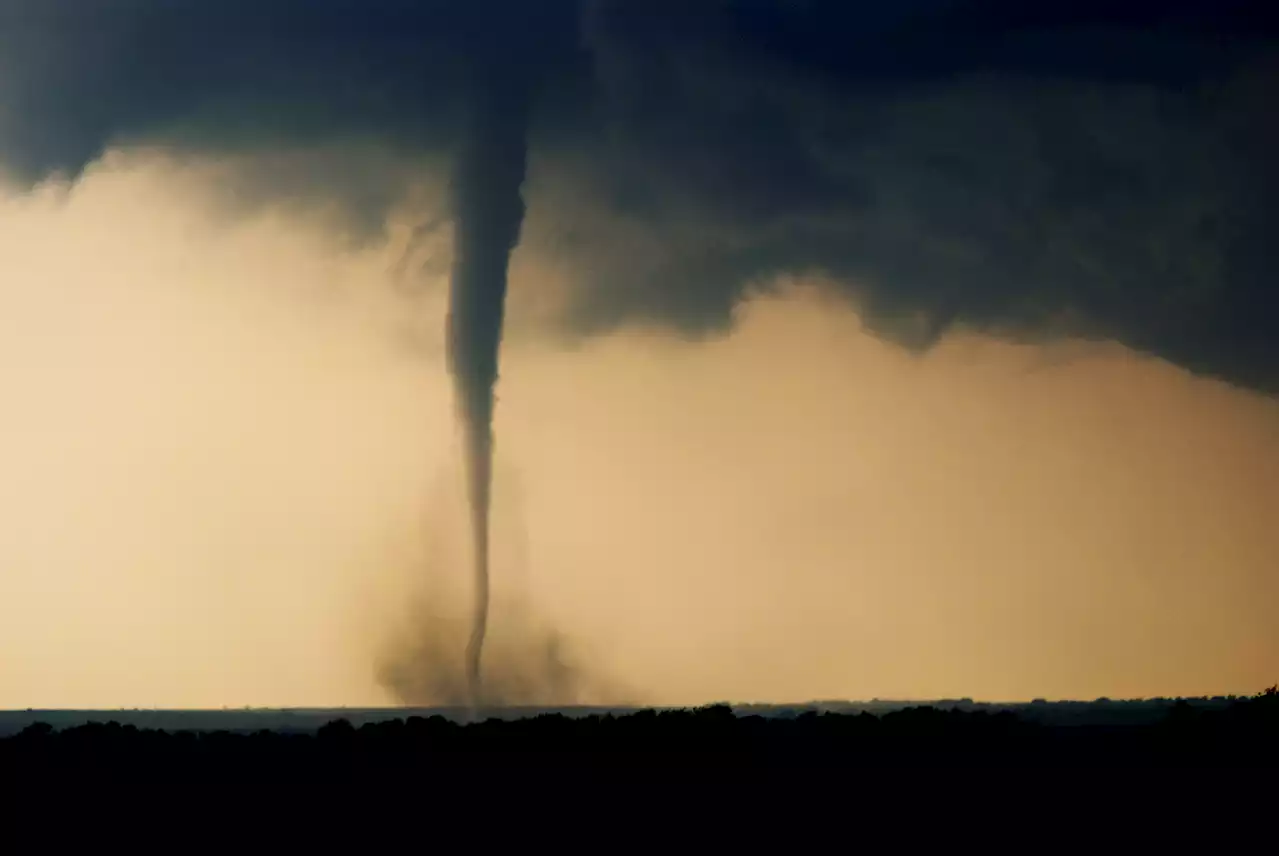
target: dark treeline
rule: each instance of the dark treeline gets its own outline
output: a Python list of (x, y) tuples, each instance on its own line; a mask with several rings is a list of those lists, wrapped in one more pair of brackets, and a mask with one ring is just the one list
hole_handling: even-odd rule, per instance
[(59, 730), (41, 722), (0, 741), (0, 769), (48, 774), (104, 768), (126, 773), (186, 775), (196, 773), (311, 775), (342, 769), (383, 774), (419, 774), (428, 769), (553, 768), (653, 769), (709, 766), (717, 770), (828, 767), (832, 769), (991, 768), (1207, 768), (1274, 771), (1277, 760), (1277, 698), (1275, 689), (1211, 709), (1178, 701), (1161, 718), (1149, 723), (1062, 725), (1039, 723), (1014, 713), (916, 707), (880, 714), (805, 713), (788, 719), (735, 714), (728, 706), (573, 717), (556, 714), (459, 724), (440, 716), (399, 718), (355, 727), (339, 718), (313, 733), (164, 731), (114, 723), (92, 723)]

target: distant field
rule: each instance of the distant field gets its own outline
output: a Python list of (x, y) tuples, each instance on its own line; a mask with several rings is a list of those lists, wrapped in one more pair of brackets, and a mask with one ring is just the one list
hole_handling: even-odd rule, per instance
[[(345, 719), (357, 726), (400, 718), (439, 715), (458, 722), (469, 719), (469, 710), (458, 707), (420, 708), (389, 707), (377, 708), (277, 708), (72, 710), (64, 709), (0, 710), (0, 737), (16, 734), (32, 723), (43, 722), (59, 729), (95, 722), (115, 721), (123, 725), (167, 730), (254, 732), (260, 730), (311, 733), (332, 720)], [(1178, 699), (1006, 702), (977, 702), (966, 699), (929, 700), (819, 701), (781, 705), (765, 704), (731, 704), (737, 714), (787, 718), (807, 711), (880, 714), (915, 706), (995, 712), (1008, 710), (1027, 720), (1054, 725), (1142, 724), (1159, 720)], [(495, 707), (481, 711), (485, 718), (516, 719), (550, 713), (579, 716), (612, 714), (616, 716), (633, 713), (643, 708), (566, 706), (562, 707)], [(1234, 697), (1184, 699), (1193, 706), (1214, 709), (1226, 707)]]

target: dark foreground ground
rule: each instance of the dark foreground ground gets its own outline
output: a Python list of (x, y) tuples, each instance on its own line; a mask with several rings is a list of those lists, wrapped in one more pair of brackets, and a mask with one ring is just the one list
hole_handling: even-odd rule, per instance
[(727, 706), (571, 717), (559, 714), (462, 724), (441, 716), (413, 716), (357, 725), (339, 718), (314, 731), (164, 731), (106, 721), (59, 729), (39, 722), (0, 740), (0, 781), (10, 791), (56, 800), (76, 795), (188, 799), (197, 815), (201, 799), (221, 800), (226, 822), (294, 800), (301, 805), (341, 805), (340, 817), (359, 810), (390, 818), (402, 802), (450, 823), (481, 809), (493, 820), (513, 806), (549, 805), (536, 834), (587, 822), (587, 806), (604, 806), (651, 826), (682, 811), (704, 818), (713, 806), (730, 806), (721, 833), (738, 839), (769, 819), (803, 815), (855, 835), (858, 823), (900, 816), (900, 845), (918, 835), (938, 832), (943, 817), (989, 829), (1026, 830), (1055, 839), (1092, 830), (1094, 851), (1193, 852), (1210, 842), (1215, 850), (1274, 845), (1277, 826), (1277, 695), (1272, 691), (1213, 705), (1170, 702), (1156, 714), (1091, 722), (983, 709), (912, 707), (879, 714), (804, 713), (797, 716), (740, 715)]
[(333, 717), (317, 728), (245, 728), (249, 721), (235, 720), (236, 727), (162, 729), (109, 720), (57, 727), (33, 712), (31, 724), (0, 738), (0, 764), (7, 772), (21, 771), (30, 776), (112, 767), (117, 774), (293, 775), (340, 768), (388, 775), (425, 769), (660, 770), (710, 767), (722, 771), (802, 770), (807, 771), (894, 770), (934, 768), (1024, 770), (1047, 769), (1276, 770), (1278, 710), (1274, 688), (1256, 696), (1213, 702), (1178, 701), (1139, 709), (1134, 702), (1104, 703), (1113, 713), (1037, 715), (1035, 705), (1020, 710), (962, 706), (909, 706), (878, 714), (807, 711), (773, 716), (737, 713), (729, 706), (570, 715), (551, 713), (515, 718), (493, 716), (469, 723), (442, 714), (373, 718), (366, 712), (357, 726), (346, 717)]

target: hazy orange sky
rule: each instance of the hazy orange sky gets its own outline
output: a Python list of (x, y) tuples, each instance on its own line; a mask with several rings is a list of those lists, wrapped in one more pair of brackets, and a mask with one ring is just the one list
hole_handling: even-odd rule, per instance
[[(694, 341), (638, 324), (569, 346), (544, 331), (564, 289), (554, 252), (535, 242), (516, 253), (497, 419), (494, 664), (518, 666), (553, 628), (587, 678), (583, 699), (670, 703), (888, 697), (1013, 699), (1255, 692), (1277, 679), (1277, 402), (1108, 343), (1014, 344), (958, 331), (920, 357), (862, 331), (856, 312), (813, 279), (760, 284), (727, 335)], [(441, 354), (448, 241), (425, 242), (407, 265), (408, 215), (381, 242), (342, 243), (320, 209), (271, 207), (235, 217), (225, 208), (225, 167), (140, 151), (114, 151), (77, 181), (0, 195), (0, 379), (5, 427), (0, 445), (0, 707), (391, 704), (385, 666), (427, 623), (442, 627), (448, 651), (469, 591), (450, 392)]]

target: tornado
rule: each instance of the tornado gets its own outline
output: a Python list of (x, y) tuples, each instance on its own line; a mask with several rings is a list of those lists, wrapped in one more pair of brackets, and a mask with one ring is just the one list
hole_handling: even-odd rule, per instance
[(509, 258), (518, 241), (525, 208), (521, 190), (526, 171), (527, 152), (528, 92), (518, 75), (480, 71), (476, 73), (465, 125), (452, 175), (450, 191), (454, 226), (454, 242), (446, 332), (448, 365), (462, 434), (473, 553), (474, 601), (471, 630), (465, 653), (466, 676), (473, 709), (482, 703), (481, 664), (489, 613), (489, 528), (494, 438), (493, 417)]

